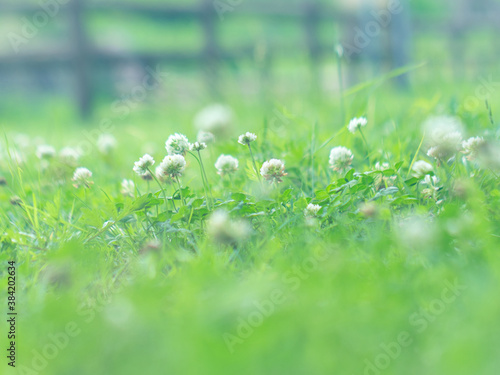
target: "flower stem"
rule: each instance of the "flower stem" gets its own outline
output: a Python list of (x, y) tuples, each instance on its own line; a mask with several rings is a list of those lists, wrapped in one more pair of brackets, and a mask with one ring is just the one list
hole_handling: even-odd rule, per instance
[(248, 146), (252, 160), (254, 168), (260, 183), (262, 183), (261, 177), (256, 164), (255, 160), (250, 144), (248, 144)]
[[(199, 157), (195, 157), (197, 156), (191, 152), (190, 153), (197, 161), (200, 167), (201, 174), (207, 205), (208, 209), (211, 210), (211, 192), (207, 177), (204, 168), (202, 160), (200, 151), (197, 151)], [(210, 192), (210, 197), (209, 194), (209, 190)]]
[(370, 149), (367, 141), (361, 128), (359, 128), (359, 131), (361, 135), (365, 145), (366, 149), (366, 158), (369, 162), (369, 151)]
[(179, 178), (177, 176), (176, 179), (179, 189), (179, 193), (181, 198), (181, 202), (184, 207), (186, 204), (183, 197), (182, 193), (182, 189)]
[(340, 56), (338, 56), (337, 63), (337, 70), (339, 85), (339, 91), (340, 113), (340, 122), (342, 125), (345, 121), (345, 112), (344, 95), (343, 76), (342, 65), (342, 61)]
[[(165, 202), (165, 205), (168, 212), (168, 201), (166, 193), (162, 185), (158, 179), (155, 174), (153, 174), (151, 170), (148, 167), (148, 171), (159, 186), (163, 194)], [(148, 189), (149, 191), (149, 187), (148, 185)]]

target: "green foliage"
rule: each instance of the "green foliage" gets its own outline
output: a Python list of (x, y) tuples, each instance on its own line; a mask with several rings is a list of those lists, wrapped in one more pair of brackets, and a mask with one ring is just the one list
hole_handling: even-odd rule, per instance
[[(265, 109), (254, 110), (251, 104), (233, 103), (243, 122), (232, 135), (201, 152), (210, 188), (205, 190), (197, 161), (189, 155), (180, 191), (176, 183), (159, 187), (133, 176), (132, 167), (147, 142), (155, 142), (157, 163), (164, 157), (163, 142), (171, 132), (185, 131), (192, 140), (196, 133), (177, 124), (188, 124), (193, 113), (172, 115), (167, 128), (162, 118), (134, 119), (117, 135), (119, 147), (107, 157), (95, 151), (83, 157), (79, 163), (93, 171), (93, 186), (76, 189), (71, 180), (74, 170), (54, 158), (46, 165), (35, 157), (33, 145), (24, 150), (26, 161), (18, 167), (7, 157), (0, 162), (6, 185), (0, 187), (0, 264), (16, 259), (18, 270), (19, 364), (33, 369), (33, 359), (74, 323), (76, 332), (40, 372), (53, 375), (166, 373), (179, 374), (366, 374), (366, 368), (388, 356), (387, 374), (496, 374), (498, 338), (494, 331), (500, 307), (497, 297), (500, 267), (497, 254), (500, 243), (500, 192), (497, 172), (468, 161), (458, 153), (453, 161), (439, 163), (427, 157), (421, 146), (420, 122), (435, 112), (438, 103), (424, 96), (384, 95), (380, 100), (359, 90), (348, 103), (353, 112), (370, 112), (364, 132), (368, 145), (335, 120), (335, 108), (321, 100), (294, 112), (294, 119), (278, 133), (260, 126)], [(251, 145), (259, 168), (270, 157), (285, 160), (287, 174), (281, 184), (260, 183), (247, 148), (236, 143), (238, 132), (253, 130), (259, 138)], [(355, 156), (350, 170), (339, 173), (328, 167), (329, 148), (340, 145), (351, 148)], [(483, 112), (464, 114), (468, 135), (496, 134)], [(231, 176), (218, 176), (213, 165), (220, 152), (238, 157), (240, 169)], [(430, 162), (439, 181), (430, 187), (423, 177), (414, 177), (410, 168), (417, 159)], [(59, 148), (81, 138), (81, 128), (53, 134), (52, 140)], [(213, 212), (227, 212), (224, 237), (213, 235)], [(121, 180), (135, 178), (136, 191), (133, 197), (120, 194)], [(394, 346), (403, 334), (412, 343), (399, 349)], [(321, 206), (315, 214), (308, 214), (308, 204)], [(16, 148), (10, 140), (4, 147)], [(314, 138), (311, 130), (318, 119)]]

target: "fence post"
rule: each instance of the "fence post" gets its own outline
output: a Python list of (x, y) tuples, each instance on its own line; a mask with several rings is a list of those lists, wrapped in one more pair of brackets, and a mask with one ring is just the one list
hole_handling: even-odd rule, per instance
[(91, 82), (92, 78), (92, 66), (89, 46), (86, 39), (84, 21), (84, 0), (72, 0), (69, 4), (69, 17), (71, 28), (71, 35), (73, 42), (72, 48), (73, 48), (71, 56), (75, 74), (76, 98), (80, 115), (84, 119), (89, 118), (92, 112), (92, 86)]
[(303, 10), (304, 12), (304, 24), (306, 36), (306, 41), (311, 63), (311, 67), (314, 89), (318, 89), (320, 84), (320, 60), (322, 51), (320, 43), (318, 39), (317, 27), (318, 27), (320, 19), (320, 12), (319, 5), (316, 0), (307, 0), (304, 4)]
[[(410, 7), (411, 5), (409, 0), (401, 1), (402, 13), (393, 15), (392, 23), (390, 26), (391, 51), (392, 56), (393, 68), (394, 69), (400, 68), (408, 65), (410, 60), (410, 54), (412, 38), (411, 27), (411, 11)], [(409, 88), (409, 78), (408, 74), (404, 74), (397, 77), (396, 80), (397, 84), (402, 88)]]
[(201, 19), (205, 40), (205, 44), (203, 52), (203, 56), (205, 67), (204, 71), (209, 93), (215, 96), (219, 96), (218, 83), (219, 74), (218, 73), (218, 67), (219, 51), (216, 34), (216, 29), (215, 25), (216, 21), (216, 13), (212, 0), (202, 0), (201, 7)]

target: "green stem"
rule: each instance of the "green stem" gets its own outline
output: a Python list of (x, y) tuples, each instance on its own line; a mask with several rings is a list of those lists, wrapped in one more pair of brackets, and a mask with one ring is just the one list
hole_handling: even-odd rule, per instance
[(179, 193), (181, 198), (181, 203), (182, 203), (184, 207), (186, 204), (183, 197), (182, 192), (182, 190), (179, 178), (177, 176), (176, 179), (179, 189)]
[(345, 119), (345, 114), (344, 93), (343, 80), (342, 65), (342, 61), (340, 56), (338, 56), (338, 64), (337, 66), (338, 70), (338, 74), (340, 98), (339, 97), (340, 103), (340, 110), (341, 108), (340, 115), (340, 123), (344, 125)]
[[(159, 180), (158, 179), (155, 174), (153, 174), (151, 170), (148, 167), (148, 171), (159, 186), (163, 194), (165, 202), (166, 209), (168, 212), (168, 201), (166, 192), (163, 187)], [(149, 189), (149, 186), (148, 187)]]
[(361, 128), (359, 128), (359, 131), (361, 135), (365, 145), (366, 149), (366, 158), (369, 162), (369, 155), (370, 149), (367, 141)]
[(210, 183), (209, 182), (208, 177), (207, 177), (203, 162), (200, 152), (198, 151), (200, 163), (203, 175), (204, 175), (205, 180), (207, 184), (208, 190), (210, 194), (212, 202), (213, 204), (213, 196)]
[(175, 203), (174, 197), (175, 193), (175, 185), (174, 187), (174, 191), (172, 197), (172, 204), (174, 208), (174, 211), (178, 211), (177, 210)]
[(248, 146), (252, 160), (255, 172), (256, 172), (258, 178), (260, 183), (262, 183), (261, 177), (255, 161), (255, 160), (250, 144), (248, 144)]
[(189, 152), (197, 161), (200, 167), (201, 176), (203, 184), (206, 200), (208, 209), (211, 210), (211, 206), (208, 191), (208, 186), (207, 188), (208, 183), (206, 179), (206, 176), (204, 172), (204, 168), (202, 162), (200, 151), (197, 151), (198, 155), (198, 157), (194, 154), (191, 152)]

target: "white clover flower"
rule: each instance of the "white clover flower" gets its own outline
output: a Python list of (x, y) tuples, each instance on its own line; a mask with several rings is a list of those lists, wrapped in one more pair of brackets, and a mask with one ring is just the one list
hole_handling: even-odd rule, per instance
[(122, 195), (130, 197), (134, 197), (135, 195), (135, 184), (132, 180), (124, 179), (121, 184), (121, 191), (120, 191)]
[(97, 147), (100, 152), (105, 155), (109, 154), (115, 149), (117, 145), (117, 141), (115, 137), (111, 134), (101, 134), (98, 138), (97, 143)]
[(139, 161), (135, 162), (134, 166), (133, 171), (140, 176), (143, 177), (147, 176), (149, 174), (149, 170), (155, 163), (153, 157), (148, 154), (146, 154), (142, 157), (141, 157)]
[(233, 173), (238, 170), (239, 163), (237, 159), (230, 155), (227, 155), (221, 154), (216, 161), (215, 166), (218, 172), (217, 173), (222, 176)]
[(466, 154), (466, 158), (471, 161), (476, 159), (478, 155), (481, 148), (482, 147), (486, 144), (486, 141), (481, 137), (472, 137), (462, 143), (463, 153)]
[(36, 150), (36, 155), (39, 159), (44, 160), (53, 158), (56, 154), (56, 151), (54, 147), (49, 145), (39, 145)]
[(232, 220), (227, 211), (219, 209), (212, 214), (207, 223), (207, 235), (215, 242), (223, 244), (234, 245), (242, 242), (247, 239), (251, 232), (251, 227), (247, 222), (240, 220)]
[(249, 144), (257, 139), (257, 137), (254, 133), (246, 132), (246, 133), (239, 136), (238, 143), (242, 144), (243, 145), (249, 145)]
[(427, 155), (436, 159), (443, 160), (447, 160), (457, 153), (461, 149), (462, 137), (461, 132), (452, 132), (445, 135), (441, 138), (440, 143), (428, 149)]
[(91, 180), (92, 176), (92, 172), (89, 169), (81, 167), (75, 170), (74, 175), (72, 180), (74, 183), (74, 188), (78, 188), (82, 186), (89, 188), (93, 183)]
[(166, 144), (166, 148), (168, 155), (185, 155), (188, 150), (189, 152), (190, 145), (188, 140), (186, 136), (182, 134), (176, 133), (168, 137)]
[(417, 178), (421, 178), (427, 175), (433, 171), (433, 166), (430, 164), (422, 160), (418, 160), (420, 161), (415, 162), (412, 168), (413, 172), (413, 176)]
[(206, 143), (202, 142), (196, 142), (190, 145), (190, 150), (192, 151), (196, 151), (198, 152), (207, 148), (207, 147)]
[(430, 117), (424, 124), (424, 127), (428, 138), (427, 142), (430, 147), (428, 150), (427, 155), (437, 159), (446, 161), (457, 153), (461, 149), (462, 137), (462, 127), (461, 123), (457, 118), (446, 116)]
[(207, 144), (207, 145), (215, 142), (215, 136), (211, 132), (200, 130), (197, 135), (197, 140), (198, 142)]
[(232, 110), (228, 107), (220, 104), (214, 104), (205, 108), (199, 112), (195, 118), (194, 123), (197, 129), (201, 130), (215, 134), (220, 134), (225, 132), (231, 127), (233, 120), (233, 114)]
[(349, 169), (354, 157), (352, 151), (343, 146), (339, 146), (331, 149), (329, 160), (329, 163), (332, 169), (341, 173)]
[(284, 180), (281, 179), (288, 174), (285, 171), (285, 165), (283, 161), (278, 159), (271, 159), (264, 162), (260, 170), (260, 174), (267, 180), (271, 183), (273, 182), (280, 183)]
[(164, 176), (169, 176), (172, 178), (176, 178), (181, 176), (184, 171), (186, 164), (185, 158), (181, 155), (169, 155), (164, 158), (160, 165), (160, 169), (156, 172)]
[(354, 133), (362, 127), (365, 127), (367, 124), (367, 120), (365, 117), (361, 117), (359, 118), (353, 118), (349, 123), (347, 127), (349, 131), (350, 132), (354, 134)]
[(63, 163), (69, 164), (70, 165), (74, 164), (79, 160), (80, 156), (81, 156), (79, 151), (71, 147), (65, 147), (60, 151), (59, 156)]
[(310, 203), (304, 210), (304, 215), (307, 217), (316, 217), (318, 213), (321, 209), (322, 207), (319, 205), (312, 204)]

